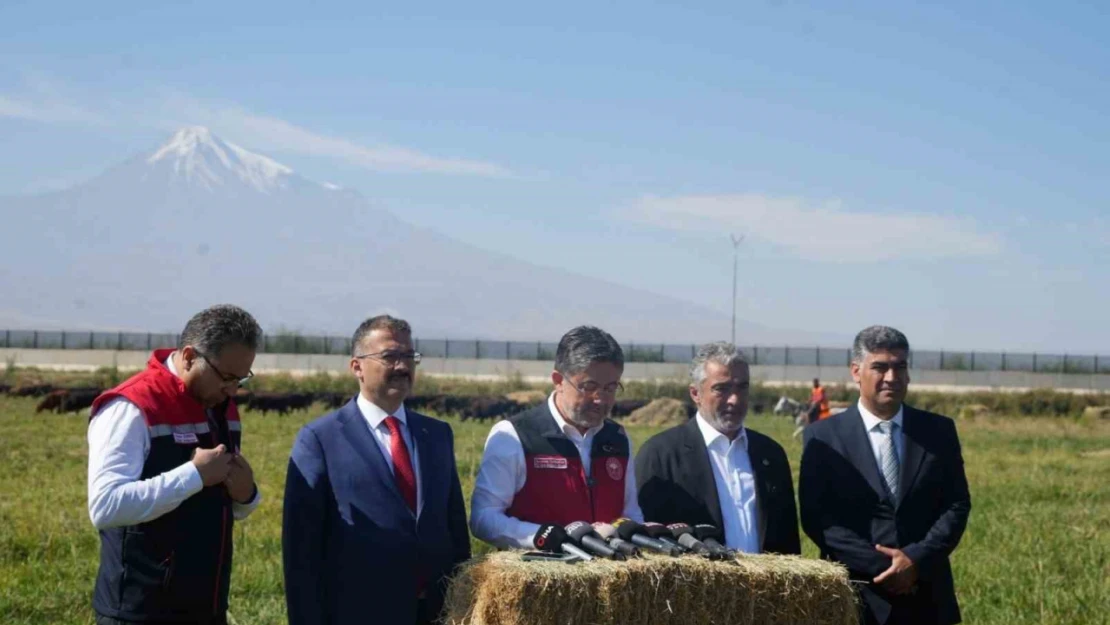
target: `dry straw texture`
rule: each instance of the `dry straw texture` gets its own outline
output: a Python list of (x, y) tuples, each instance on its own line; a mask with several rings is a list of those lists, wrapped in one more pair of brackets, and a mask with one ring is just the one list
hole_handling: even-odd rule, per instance
[(622, 562), (603, 560), (574, 564), (521, 561), (519, 552), (499, 552), (474, 558), (454, 580), (447, 596), (446, 621), (448, 625), (680, 625), (853, 625), (857, 623), (856, 599), (844, 568), (825, 561), (773, 555), (742, 556), (734, 562), (713, 562), (697, 557), (672, 558), (656, 556)]
[(656, 426), (679, 425), (684, 423), (688, 420), (688, 416), (685, 405), (681, 401), (670, 398), (659, 398), (632, 412), (623, 422), (627, 424), (648, 425)]

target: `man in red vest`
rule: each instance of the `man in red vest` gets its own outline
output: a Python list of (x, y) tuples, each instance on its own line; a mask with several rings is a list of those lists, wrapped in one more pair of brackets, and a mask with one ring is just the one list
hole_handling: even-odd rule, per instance
[(608, 418), (621, 388), (624, 360), (622, 348), (610, 334), (594, 326), (579, 326), (564, 334), (557, 348), (552, 381), (555, 387), (547, 402), (495, 425), (488, 437), (472, 497), (470, 527), (476, 537), (501, 548), (532, 548), (542, 526), (549, 524), (564, 526), (576, 521), (609, 523), (621, 516), (643, 521), (637, 497), (631, 442), (623, 428)]
[(198, 313), (186, 324), (176, 349), (155, 349), (145, 370), (99, 396), (90, 408), (88, 480), (88, 511), (101, 539), (100, 562), (93, 600), (97, 625), (116, 625), (133, 622), (226, 625), (234, 521), (243, 519), (257, 507), (260, 497), (250, 465), (240, 453), (241, 426), (232, 396), (249, 377), (261, 331), (253, 316), (238, 307), (221, 304)]

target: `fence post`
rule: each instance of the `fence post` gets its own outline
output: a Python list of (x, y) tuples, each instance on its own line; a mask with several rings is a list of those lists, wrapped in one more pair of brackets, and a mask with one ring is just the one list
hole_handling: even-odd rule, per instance
[(536, 360), (540, 360), (541, 350), (541, 342), (537, 341), (536, 344)]
[(63, 330), (61, 333), (61, 348), (66, 350), (67, 346), (67, 332)]
[(9, 348), (10, 346), (10, 329), (6, 329), (8, 330), (5, 330), (5, 348)]
[(33, 331), (33, 348), (38, 348), (39, 344), (38, 335), (39, 337), (39, 333), (37, 330)]
[(660, 349), (660, 362), (666, 362), (665, 357), (665, 344), (661, 344)]
[(1067, 373), (1068, 367), (1068, 355), (1065, 353), (1063, 356), (1063, 361), (1061, 369), (1061, 373)]
[(506, 361), (510, 360), (511, 358), (511, 341), (506, 341), (505, 346), (505, 357)]
[(117, 351), (122, 351), (122, 337), (123, 333), (122, 332), (118, 332), (117, 337)]
[(1094, 373), (1096, 374), (1100, 373), (1099, 361), (1099, 357), (1096, 353), (1094, 356)]
[(324, 335), (323, 340), (323, 353), (326, 355), (330, 355), (330, 339), (328, 335)]
[[(850, 367), (851, 365), (852, 351), (849, 347), (849, 349), (846, 349), (846, 360), (845, 365)], [(911, 367), (912, 369), (912, 364)]]
[(758, 352), (758, 346), (753, 346), (753, 360), (752, 364), (754, 365), (758, 365), (759, 363)]
[(1006, 353), (1004, 350), (1001, 354), (1001, 370), (1006, 372), (1007, 368)]
[(89, 348), (90, 350), (94, 349), (95, 342), (94, 339), (94, 332), (90, 331), (89, 338)]
[(790, 350), (789, 346), (784, 346), (784, 365), (787, 366), (790, 364)]
[(945, 367), (945, 357), (944, 350), (940, 350), (940, 354), (939, 369), (944, 371)]
[(817, 367), (821, 367), (821, 349), (819, 346), (815, 348), (815, 363)]
[(1032, 355), (1033, 356), (1032, 361), (1032, 371), (1036, 373), (1038, 369), (1037, 364), (1037, 353), (1034, 352)]
[(450, 340), (448, 339), (444, 339), (445, 345), (445, 352), (444, 357), (445, 359), (450, 357)]
[(970, 354), (970, 368), (971, 372), (976, 370), (975, 363), (975, 351), (971, 351)]
[(152, 349), (152, 335), (148, 331), (147, 336), (147, 348), (146, 346), (147, 351), (151, 351)]
[(693, 360), (696, 356), (696, 345), (692, 344), (691, 345), (691, 360)]

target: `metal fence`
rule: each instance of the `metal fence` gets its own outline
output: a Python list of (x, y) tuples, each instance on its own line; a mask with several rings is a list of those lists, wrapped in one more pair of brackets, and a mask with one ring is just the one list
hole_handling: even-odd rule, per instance
[[(1058, 373), (1110, 373), (1110, 355), (1088, 355), (928, 350), (916, 350), (911, 353), (911, 368), (922, 370), (1023, 371)], [(0, 330), (0, 348), (129, 350), (148, 350), (176, 345), (179, 335), (167, 333), (94, 332), (62, 331)], [(542, 342), (438, 339), (416, 338), (416, 349), (426, 357), (531, 360), (553, 361), (557, 343)], [(760, 365), (848, 366), (851, 354), (850, 349), (840, 348), (781, 346), (741, 346), (750, 363)], [(260, 352), (304, 354), (350, 354), (352, 338), (340, 336), (312, 336), (292, 334), (264, 335), (260, 348)], [(629, 343), (622, 344), (627, 362), (686, 363), (693, 358), (697, 346), (692, 344)]]

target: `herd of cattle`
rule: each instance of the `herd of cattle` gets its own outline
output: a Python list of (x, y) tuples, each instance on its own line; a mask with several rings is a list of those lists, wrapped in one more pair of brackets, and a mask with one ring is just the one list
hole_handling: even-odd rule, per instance
[[(443, 394), (410, 396), (406, 401), (406, 406), (414, 410), (442, 415), (449, 414), (456, 415), (462, 420), (496, 420), (518, 413), (546, 399), (542, 394), (524, 401), (503, 396), (462, 396)], [(338, 408), (349, 401), (353, 395), (337, 392), (252, 392), (240, 390), (235, 399), (238, 407), (264, 414), (274, 413), (284, 415), (294, 411), (308, 409), (316, 403), (327, 409)], [(35, 412), (71, 413), (87, 410), (103, 389), (91, 387), (58, 387), (48, 384), (29, 384), (14, 386), (0, 384), (0, 394), (18, 397), (40, 397)], [(623, 417), (646, 405), (649, 400), (630, 399), (617, 401), (612, 412), (614, 417)], [(693, 403), (688, 407), (692, 416)]]

